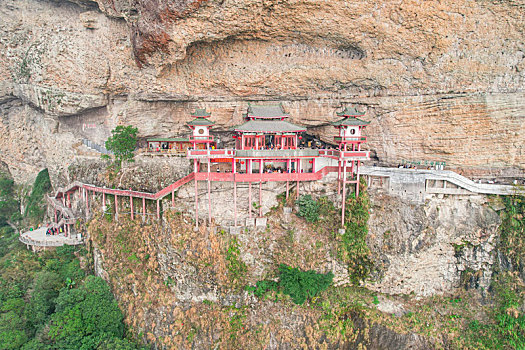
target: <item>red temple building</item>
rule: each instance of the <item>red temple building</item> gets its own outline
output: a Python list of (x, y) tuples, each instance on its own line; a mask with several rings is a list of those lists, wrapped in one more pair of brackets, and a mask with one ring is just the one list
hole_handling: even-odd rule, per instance
[[(194, 115), (196, 119), (187, 124), (193, 129), (193, 134), (190, 138), (194, 143), (193, 149), (188, 150), (187, 157), (194, 160), (195, 184), (195, 206), (196, 222), (198, 226), (198, 181), (208, 181), (208, 211), (210, 223), (212, 218), (211, 181), (233, 182), (233, 198), (235, 225), (237, 227), (237, 195), (236, 184), (240, 182), (249, 184), (248, 203), (252, 203), (252, 184), (259, 185), (259, 201), (261, 201), (261, 188), (263, 182), (278, 181), (286, 182), (286, 194), (288, 198), (290, 182), (296, 182), (297, 197), (299, 194), (299, 182), (319, 180), (329, 173), (337, 172), (339, 194), (342, 186), (342, 225), (344, 221), (344, 209), (347, 184), (356, 184), (356, 197), (359, 193), (359, 166), (361, 161), (369, 159), (369, 151), (361, 151), (361, 143), (366, 142), (366, 137), (361, 136), (362, 130), (369, 123), (356, 118), (364, 114), (352, 108), (336, 114), (344, 118), (332, 124), (339, 129), (339, 135), (334, 137), (339, 149), (320, 149), (302, 148), (298, 146), (306, 129), (287, 121), (289, 115), (285, 113), (280, 105), (250, 106), (244, 116), (246, 120), (244, 124), (234, 127), (235, 149), (215, 149), (209, 129), (214, 123), (206, 119), (211, 115), (203, 110), (197, 110)], [(219, 167), (219, 163), (227, 163), (228, 167)], [(207, 149), (199, 149), (198, 145), (202, 145)], [(263, 214), (259, 208), (259, 217)], [(351, 173), (348, 180), (347, 173)]]
[(210, 146), (215, 147), (215, 143), (213, 141), (213, 136), (210, 136), (209, 128), (215, 124), (215, 123), (207, 119), (212, 115), (204, 109), (196, 109), (195, 113), (192, 114), (193, 120), (186, 124), (192, 129), (192, 135), (189, 137), (165, 138), (155, 138), (147, 139), (147, 151), (150, 152), (173, 153), (185, 154), (189, 148), (198, 149), (206, 149)]

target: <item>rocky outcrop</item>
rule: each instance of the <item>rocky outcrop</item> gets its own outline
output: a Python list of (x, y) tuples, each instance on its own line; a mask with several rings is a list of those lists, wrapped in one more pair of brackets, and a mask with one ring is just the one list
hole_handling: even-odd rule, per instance
[(492, 266), (496, 255), (495, 248), (500, 220), (498, 213), (493, 209), (485, 196), (453, 196), (429, 199), (424, 205), (411, 204), (373, 191), (371, 215), (369, 223), (370, 227), (369, 245), (378, 258), (381, 272), (381, 276), (378, 282), (368, 284), (369, 288), (389, 294), (414, 294), (424, 296), (447, 293), (457, 288), (464, 287), (485, 290), (489, 287), (492, 274)]
[[(74, 157), (73, 146), (84, 137), (102, 145), (111, 129), (120, 124), (132, 124), (139, 127), (140, 136), (169, 136), (187, 134), (184, 124), (195, 107), (207, 107), (220, 131), (240, 122), (248, 101), (282, 102), (294, 122), (307, 125), (310, 132), (329, 141), (334, 130), (327, 124), (336, 118), (335, 110), (346, 104), (356, 105), (367, 112), (369, 146), (381, 164), (395, 164), (403, 160), (422, 161), (441, 161), (474, 174), (518, 176), (523, 175), (524, 105), (524, 60), (522, 7), (514, 2), (434, 3), (405, 2), (399, 5), (364, 2), (343, 3), (336, 1), (313, 2), (304, 0), (291, 2), (234, 0), (224, 1), (122, 1), (118, 0), (38, 2), (30, 0), (8, 0), (0, 11), (0, 100), (2, 104), (2, 130), (9, 129), (0, 146), (2, 158), (13, 170), (18, 181), (23, 181), (40, 166), (66, 169)], [(34, 115), (39, 115), (56, 132), (46, 133), (47, 142), (39, 142), (38, 161), (15, 154), (10, 140), (33, 140), (41, 137)], [(72, 154), (66, 157), (56, 152), (54, 144)], [(19, 128), (12, 118), (25, 121), (26, 126)]]

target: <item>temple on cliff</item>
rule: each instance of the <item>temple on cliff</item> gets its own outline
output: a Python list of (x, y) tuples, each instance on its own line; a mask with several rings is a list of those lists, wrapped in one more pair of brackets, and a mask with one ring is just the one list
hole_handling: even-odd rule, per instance
[(197, 149), (205, 149), (208, 147), (214, 147), (216, 146), (212, 136), (209, 135), (209, 127), (214, 125), (214, 123), (208, 119), (211, 114), (204, 109), (197, 109), (192, 115), (194, 119), (186, 124), (189, 127), (194, 131), (193, 136), (187, 137), (159, 138), (150, 138), (146, 140), (147, 146), (147, 152), (174, 153), (185, 154), (189, 148)]
[[(343, 118), (331, 124), (339, 131), (334, 139), (338, 149), (304, 148), (301, 141), (306, 128), (289, 122), (289, 115), (283, 110), (281, 105), (250, 106), (244, 115), (245, 123), (233, 128), (235, 143), (235, 149), (216, 149), (210, 131), (213, 123), (207, 119), (211, 114), (203, 110), (197, 110), (196, 114), (201, 115), (202, 120), (192, 127), (193, 135), (188, 139), (200, 141), (187, 151), (187, 157), (193, 160), (195, 177), (195, 207), (196, 225), (198, 225), (198, 181), (208, 181), (208, 218), (211, 223), (213, 210), (211, 200), (211, 181), (233, 182), (233, 192), (234, 220), (237, 226), (237, 183), (248, 183), (248, 203), (252, 204), (252, 185), (258, 185), (259, 216), (262, 215), (261, 196), (262, 183), (275, 181), (286, 182), (286, 197), (288, 198), (290, 190), (290, 183), (296, 183), (296, 196), (300, 195), (299, 182), (320, 180), (329, 173), (337, 173), (338, 193), (342, 195), (342, 225), (344, 221), (346, 188), (348, 184), (355, 184), (356, 197), (359, 195), (359, 170), (360, 162), (369, 159), (369, 152), (361, 150), (361, 144), (366, 142), (366, 137), (362, 136), (362, 131), (369, 123), (358, 118), (365, 114), (354, 108), (348, 108), (336, 114)], [(250, 219), (252, 214), (249, 210)]]

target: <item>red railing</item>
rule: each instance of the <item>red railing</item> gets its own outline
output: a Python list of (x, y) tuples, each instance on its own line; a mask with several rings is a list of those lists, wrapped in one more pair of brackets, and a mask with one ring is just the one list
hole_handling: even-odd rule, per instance
[(225, 173), (204, 172), (196, 174), (195, 179), (201, 181), (206, 180), (224, 182), (231, 182), (233, 181), (238, 182), (283, 181), (312, 181), (321, 179), (323, 175), (321, 172), (315, 173), (254, 173), (250, 174), (236, 173)]
[(213, 150), (188, 150), (187, 155), (189, 157), (198, 157), (211, 156), (219, 158), (230, 158), (234, 156), (235, 154), (235, 150), (231, 149), (217, 149)]

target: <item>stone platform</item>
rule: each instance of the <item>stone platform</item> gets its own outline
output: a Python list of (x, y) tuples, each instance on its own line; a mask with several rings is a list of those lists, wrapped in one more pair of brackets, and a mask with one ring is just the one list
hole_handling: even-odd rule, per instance
[(83, 242), (82, 238), (76, 236), (76, 234), (71, 237), (67, 237), (63, 234), (55, 235), (46, 235), (47, 227), (41, 227), (35, 230), (22, 233), (19, 237), (20, 241), (28, 246), (35, 247), (56, 247), (66, 245), (75, 245), (82, 244)]

